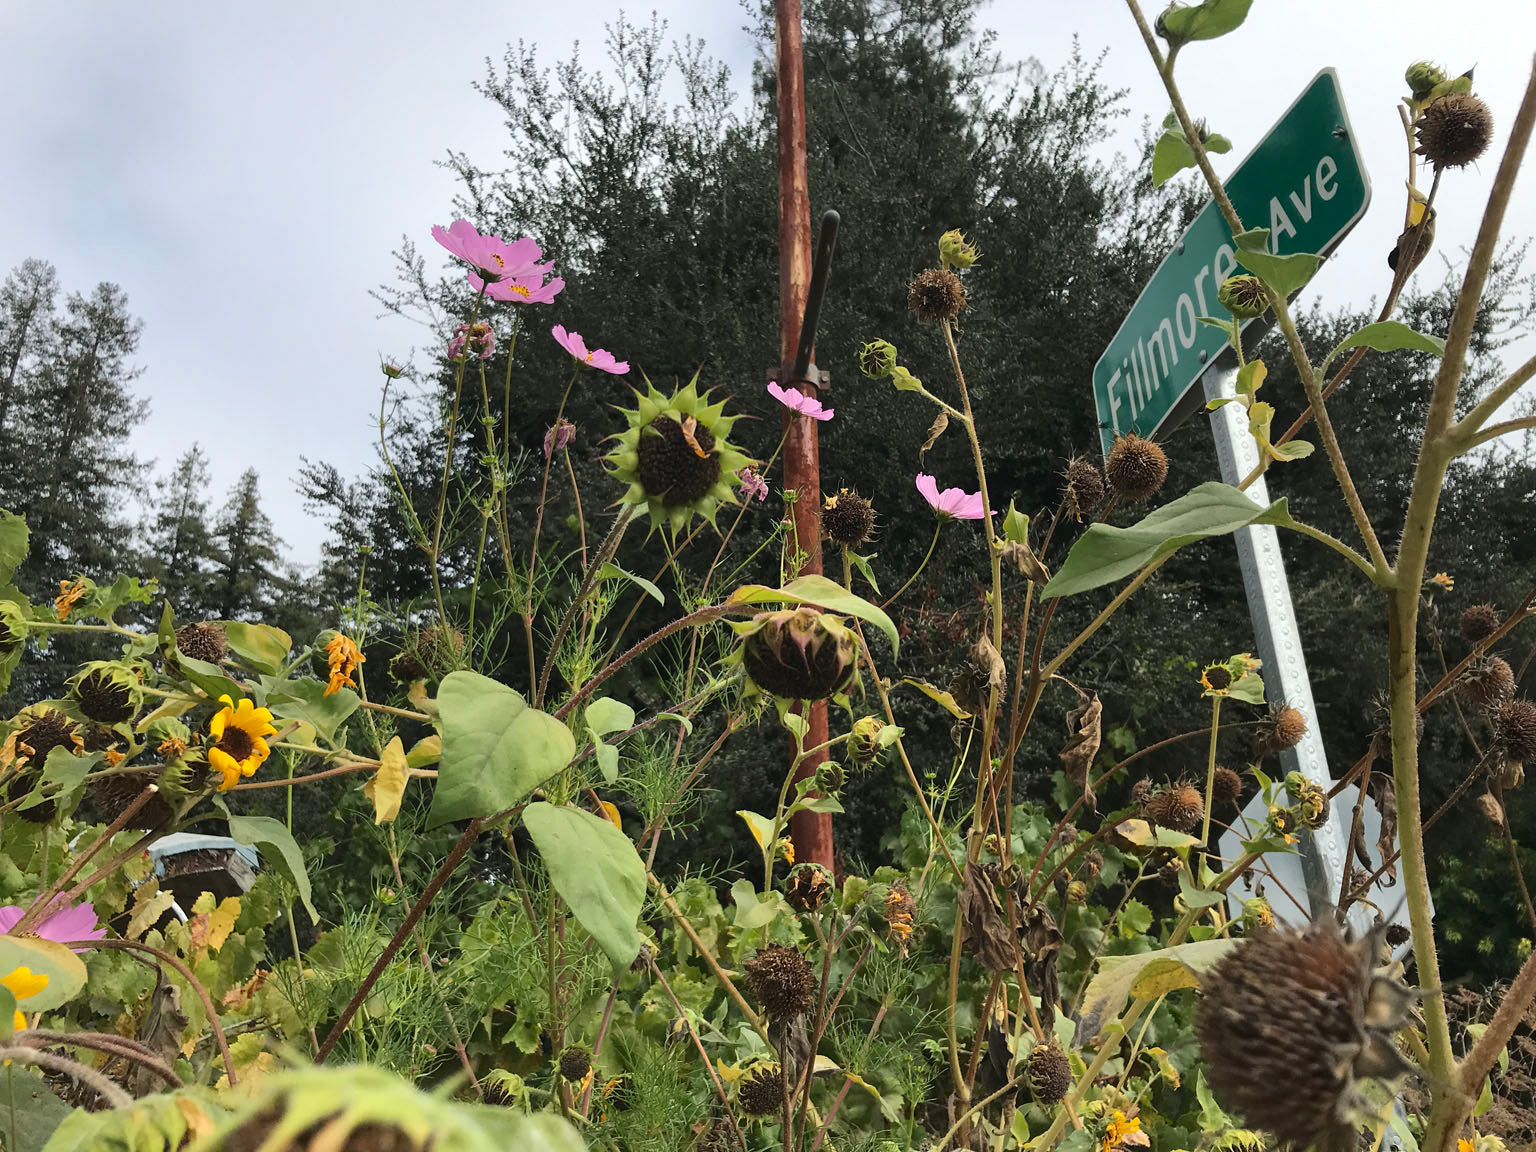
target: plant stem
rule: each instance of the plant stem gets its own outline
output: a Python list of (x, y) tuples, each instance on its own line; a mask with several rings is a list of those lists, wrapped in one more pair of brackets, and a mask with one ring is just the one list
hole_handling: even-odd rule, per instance
[(1201, 836), (1201, 844), (1209, 850), (1209, 837), (1219, 731), (1219, 719), (1222, 697), (1218, 695), (1212, 697), (1212, 715), (1208, 756), (1207, 774), (1204, 795), (1204, 812)]
[[(927, 551), (921, 562), (908, 579), (899, 589), (879, 605), (883, 609), (887, 607), (902, 595), (924, 569), (932, 556), (944, 522), (941, 518), (936, 520), (934, 532)], [(845, 570), (848, 563), (845, 554)], [(849, 582), (845, 574), (845, 583)]]

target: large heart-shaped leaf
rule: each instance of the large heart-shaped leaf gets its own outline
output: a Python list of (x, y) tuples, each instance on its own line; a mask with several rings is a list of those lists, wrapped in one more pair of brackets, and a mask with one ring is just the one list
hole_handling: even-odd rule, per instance
[(529, 805), (523, 812), (523, 822), (543, 859), (553, 887), (617, 969), (632, 964), (643, 942), (636, 926), (645, 899), (645, 868), (631, 840), (611, 822), (576, 808), (540, 802)]
[(519, 693), (491, 679), (469, 671), (457, 671), (443, 678), (437, 697), (443, 740), (442, 756), (428, 823), (429, 827), (450, 821), (491, 815), (509, 809), (527, 797), (543, 781), (561, 770), (575, 756), (575, 739), (558, 719), (530, 707)]
[(810, 605), (861, 619), (879, 628), (891, 642), (893, 655), (899, 651), (899, 638), (894, 624), (886, 613), (877, 606), (853, 594), (829, 578), (819, 575), (801, 576), (780, 589), (775, 589), (762, 585), (745, 585), (737, 588), (727, 602), (733, 604), (749, 604), (786, 602)]
[(337, 730), (360, 705), (360, 697), (350, 689), (342, 688), (329, 696), (325, 695), (326, 684), (314, 679), (304, 678), (278, 681), (271, 689), (266, 704), (277, 718), (295, 720), (310, 724), (329, 741), (333, 741)]
[(1077, 594), (1118, 580), (1196, 540), (1223, 535), (1253, 524), (1294, 525), (1283, 497), (1267, 508), (1256, 503), (1237, 488), (1216, 482), (1209, 482), (1157, 509), (1133, 526), (1121, 528), (1098, 523), (1090, 526), (1072, 547), (1059, 572), (1045, 587), (1041, 598), (1062, 597)]
[(1288, 297), (1301, 289), (1314, 275), (1321, 263), (1321, 257), (1311, 253), (1297, 253), (1280, 256), (1269, 252), (1269, 229), (1261, 228), (1247, 231), (1234, 237), (1238, 262), (1261, 279), (1283, 297)]
[(1186, 943), (1172, 947), (1124, 956), (1101, 957), (1099, 972), (1093, 977), (1083, 995), (1077, 1035), (1078, 1043), (1085, 1043), (1097, 1036), (1108, 1021), (1118, 1016), (1131, 996), (1149, 999), (1182, 988), (1198, 988), (1198, 975), (1216, 964), (1241, 941), (1223, 938)]
[(225, 625), (226, 636), (230, 648), (249, 665), (264, 673), (276, 674), (289, 653), (292, 642), (288, 633), (271, 625), (232, 622)]

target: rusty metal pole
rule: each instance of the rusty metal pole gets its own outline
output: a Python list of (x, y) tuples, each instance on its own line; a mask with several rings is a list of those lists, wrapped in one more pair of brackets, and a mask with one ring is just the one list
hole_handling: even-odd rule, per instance
[[(775, 0), (779, 201), (778, 226), (780, 273), (780, 382), (815, 397), (817, 389), (809, 380), (791, 380), (812, 269), (812, 241), (808, 185), (801, 0)], [(785, 410), (784, 487), (797, 495), (791, 510), (797, 552), (806, 556), (796, 575), (821, 573), (820, 510), (821, 503), (817, 422)], [(797, 862), (817, 862), (831, 869), (833, 862), (832, 815), (802, 811), (791, 818), (791, 835)], [(828, 740), (828, 715), (825, 701), (808, 705), (806, 745), (816, 746)], [(800, 765), (796, 779), (813, 775), (825, 754), (814, 755)]]

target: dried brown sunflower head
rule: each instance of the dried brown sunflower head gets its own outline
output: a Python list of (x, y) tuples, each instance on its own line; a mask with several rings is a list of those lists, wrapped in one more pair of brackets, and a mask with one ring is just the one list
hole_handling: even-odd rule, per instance
[(1215, 771), (1212, 790), (1213, 804), (1220, 804), (1228, 806), (1236, 806), (1241, 798), (1244, 783), (1239, 773), (1225, 766), (1218, 765)]
[(1426, 107), (1418, 122), (1416, 151), (1438, 169), (1449, 167), (1463, 167), (1475, 161), (1489, 147), (1493, 134), (1493, 116), (1486, 103), (1474, 94), (1452, 92), (1435, 100)]
[(954, 320), (967, 303), (966, 291), (958, 276), (947, 269), (926, 269), (915, 277), (909, 286), (908, 307), (921, 321)]
[(791, 907), (801, 912), (811, 912), (820, 908), (832, 890), (831, 878), (825, 869), (816, 863), (798, 865), (791, 873), (785, 884), (785, 897)]
[(186, 624), (175, 632), (176, 647), (182, 655), (211, 664), (218, 664), (228, 654), (228, 645), (224, 629), (220, 625), (210, 622)]
[(1485, 655), (1472, 661), (1457, 680), (1455, 686), (1457, 694), (1472, 703), (1482, 707), (1492, 707), (1513, 695), (1516, 684), (1513, 669), (1503, 658), (1493, 655)]
[(1494, 751), (1508, 764), (1523, 765), (1536, 760), (1536, 703), (1522, 698), (1503, 701), (1492, 712)]
[(796, 949), (774, 944), (759, 950), (744, 966), (749, 989), (773, 1020), (787, 1020), (807, 1014), (814, 1005), (817, 982), (814, 969)]
[(753, 1070), (741, 1082), (738, 1088), (738, 1102), (743, 1113), (750, 1116), (763, 1117), (775, 1115), (783, 1111), (785, 1099), (785, 1083), (782, 1069), (776, 1065), (763, 1065)]
[(1063, 1099), (1073, 1083), (1072, 1070), (1067, 1056), (1058, 1044), (1051, 1042), (1039, 1044), (1030, 1052), (1026, 1062), (1026, 1071), (1031, 1094), (1035, 1101), (1043, 1105), (1050, 1106)]
[(856, 547), (865, 543), (872, 537), (875, 525), (875, 514), (872, 504), (857, 493), (844, 488), (835, 495), (825, 498), (821, 518), (821, 525), (824, 533), (832, 542), (845, 547)]
[(1067, 510), (1075, 519), (1080, 521), (1084, 513), (1092, 512), (1102, 503), (1105, 493), (1105, 481), (1098, 467), (1086, 459), (1074, 458), (1068, 464), (1065, 475), (1065, 495)]
[(1147, 804), (1148, 815), (1159, 824), (1179, 832), (1188, 832), (1199, 825), (1204, 815), (1204, 803), (1200, 790), (1188, 781), (1180, 781), (1151, 797)]
[(1473, 644), (1481, 643), (1495, 632), (1503, 622), (1503, 616), (1497, 607), (1490, 603), (1479, 603), (1468, 607), (1460, 616), (1460, 630), (1464, 639)]
[(567, 1081), (577, 1082), (583, 1079), (591, 1069), (591, 1061), (589, 1053), (585, 1049), (575, 1046), (566, 1049), (559, 1060), (559, 1067), (560, 1075)]
[(1134, 433), (1128, 433), (1116, 438), (1106, 460), (1105, 473), (1110, 488), (1116, 495), (1129, 500), (1140, 500), (1151, 496), (1161, 487), (1167, 476), (1168, 462), (1166, 454), (1161, 446)]
[(1288, 705), (1274, 705), (1258, 727), (1255, 739), (1255, 748), (1259, 755), (1268, 755), (1288, 750), (1297, 746), (1307, 731), (1307, 724), (1304, 715), (1297, 709)]
[(1348, 1147), (1360, 1101), (1358, 1082), (1367, 1078), (1394, 1079), (1410, 1069), (1395, 1046), (1395, 1034), (1406, 1021), (1415, 995), (1394, 977), (1375, 971), (1376, 934), (1350, 941), (1330, 918), (1299, 931), (1283, 928), (1257, 932), (1246, 938), (1203, 978), (1196, 1028), (1208, 1080), (1221, 1107), (1242, 1117), (1250, 1126), (1268, 1130), (1283, 1144), (1301, 1148), (1327, 1139), (1332, 1147)]

